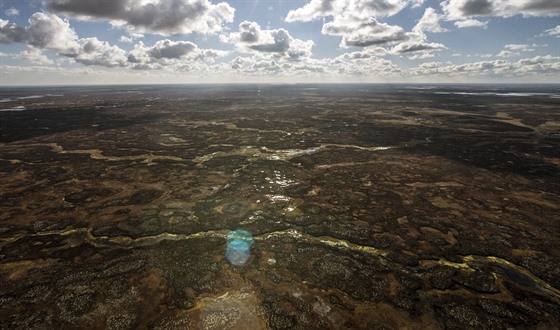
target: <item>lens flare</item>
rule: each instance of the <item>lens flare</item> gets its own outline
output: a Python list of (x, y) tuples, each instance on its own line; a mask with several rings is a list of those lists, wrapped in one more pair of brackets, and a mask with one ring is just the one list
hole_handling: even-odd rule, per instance
[(237, 230), (229, 232), (227, 236), (227, 245), (225, 254), (226, 258), (231, 265), (236, 266), (241, 266), (246, 263), (250, 256), (250, 249), (254, 242), (253, 238), (251, 233), (245, 230), (241, 229), (237, 229)]

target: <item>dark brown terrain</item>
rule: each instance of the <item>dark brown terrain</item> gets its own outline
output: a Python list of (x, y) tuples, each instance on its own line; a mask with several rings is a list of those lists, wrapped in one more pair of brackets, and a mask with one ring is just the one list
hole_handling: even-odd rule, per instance
[[(0, 119), (0, 329), (262, 329), (507, 329), (552, 329), (560, 327), (560, 104), (558, 86), (435, 86), (328, 85), (244, 86), (208, 86), (67, 87), (61, 88), (0, 89)], [(248, 263), (240, 267), (230, 266), (224, 255), (227, 232), (239, 228), (251, 231), (255, 240)]]

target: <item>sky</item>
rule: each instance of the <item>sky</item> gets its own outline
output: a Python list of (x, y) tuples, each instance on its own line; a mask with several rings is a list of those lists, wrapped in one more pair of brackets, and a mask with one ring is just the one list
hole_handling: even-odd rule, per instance
[(29, 85), (199, 83), (320, 83), (324, 82), (403, 83), (560, 83), (560, 0), (224, 0), (0, 0), (0, 86)]

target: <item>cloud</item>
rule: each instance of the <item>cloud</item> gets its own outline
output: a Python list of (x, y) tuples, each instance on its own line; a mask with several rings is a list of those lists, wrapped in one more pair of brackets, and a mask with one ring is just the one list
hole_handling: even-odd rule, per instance
[(435, 9), (428, 7), (425, 11), (422, 17), (412, 31), (418, 33), (432, 32), (434, 33), (443, 32), (447, 32), (448, 30), (440, 26), (440, 22), (443, 16), (443, 15), (437, 13)]
[(391, 61), (378, 56), (387, 54), (386, 49), (381, 47), (369, 47), (360, 51), (348, 52), (340, 55), (332, 59), (327, 59), (325, 64), (323, 66), (327, 67), (341, 75), (358, 76), (393, 76), (401, 73), (401, 69)]
[(279, 29), (275, 30), (270, 30), (270, 37), (272, 38), (272, 42), (260, 44), (255, 44), (248, 47), (258, 51), (264, 52), (281, 53), (285, 53), (290, 47), (290, 40), (291, 38), (288, 32), (284, 29)]
[(534, 66), (538, 66), (550, 64), (554, 64), (551, 66), (557, 69), (560, 69), (560, 57), (555, 57), (551, 55), (546, 55), (544, 56), (536, 56), (532, 58), (528, 58), (524, 59), (518, 61), (519, 64), (529, 66), (527, 67)]
[(378, 56), (382, 56), (387, 54), (387, 50), (382, 47), (370, 47), (360, 51), (348, 52), (338, 56), (333, 60), (333, 63), (345, 63), (364, 60), (372, 58), (377, 58)]
[(362, 18), (393, 16), (410, 4), (417, 6), (423, 3), (423, 0), (379, 0), (375, 1), (361, 0), (312, 0), (302, 7), (289, 11), (285, 19), (288, 22), (307, 22), (315, 20), (322, 17), (344, 15), (349, 14), (354, 15), (358, 15)]
[[(292, 22), (298, 21), (306, 22), (323, 18), (322, 34), (342, 37), (340, 44), (341, 48), (357, 47), (388, 46), (409, 41), (414, 42), (401, 26), (379, 22), (378, 17), (394, 16), (409, 5), (416, 6), (422, 5), (423, 1), (402, 0), (380, 0), (376, 1), (360, 0), (345, 1), (341, 0), (312, 0), (302, 7), (289, 11), (285, 21)], [(424, 32), (442, 32), (447, 31), (440, 26), (441, 15), (432, 8), (428, 8), (413, 30), (415, 35), (424, 35)], [(421, 46), (404, 44), (396, 49), (404, 51), (416, 48), (420, 50), (440, 48), (439, 44), (429, 44), (425, 42)]]
[(554, 36), (558, 38), (560, 38), (560, 25), (558, 25), (554, 28), (553, 28), (543, 31), (543, 33), (539, 36)]
[(322, 30), (322, 34), (342, 36), (340, 46), (344, 48), (354, 46), (363, 47), (389, 44), (407, 39), (405, 31), (399, 26), (391, 25), (384, 23), (379, 23), (376, 19), (372, 17), (364, 21), (358, 17), (350, 15), (348, 16), (337, 16), (333, 21), (324, 23)]
[(460, 20), (455, 22), (454, 24), (459, 28), (474, 27), (479, 27), (486, 28), (488, 23), (488, 21), (482, 21), (475, 19), (463, 19), (465, 20)]
[(525, 17), (547, 17), (560, 15), (560, 7), (557, 0), (517, 0), (513, 1), (509, 0), (447, 0), (440, 3), (445, 13), (448, 20), (459, 21), (454, 23), (459, 27), (486, 26), (484, 22), (474, 19), (474, 17), (509, 17), (517, 15), (521, 15)]
[(70, 56), (77, 62), (87, 65), (96, 65), (108, 67), (122, 67), (126, 65), (127, 56), (126, 58), (125, 51), (114, 45), (111, 46), (108, 42), (98, 40), (96, 37), (91, 38), (79, 39), (78, 42), (80, 46), (78, 53)]
[(331, 16), (343, 10), (343, 2), (336, 0), (312, 0), (306, 4), (302, 7), (289, 11), (284, 21), (291, 22), (307, 22), (315, 20), (319, 18), (327, 16)]
[[(123, 49), (93, 37), (80, 39), (67, 20), (64, 20), (52, 13), (38, 12), (30, 16), (28, 28), (24, 28), (5, 21), (0, 21), (0, 41), (9, 42), (21, 42), (28, 45), (28, 49), (18, 55), (19, 58), (35, 63), (48, 64), (50, 60), (40, 52), (44, 50), (52, 51), (73, 61), (85, 65), (93, 65), (109, 67), (131, 67), (135, 69), (159, 69), (167, 67), (183, 71), (192, 68), (191, 63), (197, 61), (213, 62), (215, 58), (227, 55), (227, 51), (208, 49), (200, 49), (194, 43), (187, 41), (180, 41), (162, 40), (158, 41), (151, 47), (146, 46), (141, 42), (137, 43), (132, 51), (127, 54)], [(131, 39), (144, 37), (140, 34), (131, 34)]]
[(258, 42), (261, 34), (261, 28), (259, 24), (255, 22), (245, 21), (239, 24), (239, 28), (238, 41), (245, 43), (254, 43)]
[(326, 35), (333, 35), (343, 37), (339, 45), (344, 48), (353, 46), (364, 47), (387, 44), (405, 40), (406, 38), (405, 31), (399, 26), (391, 25), (384, 23), (380, 23), (376, 18), (395, 15), (408, 5), (421, 3), (419, 1), (399, 0), (381, 0), (377, 1), (355, 0), (346, 1), (340, 0), (312, 0), (302, 7), (289, 11), (285, 20), (288, 22), (308, 22), (321, 18), (332, 17), (323, 21), (322, 33)]
[(78, 37), (75, 32), (70, 26), (69, 22), (53, 14), (41, 12), (36, 12), (28, 19), (29, 25), (27, 29), (27, 43), (32, 46), (42, 49), (51, 50), (63, 55), (70, 54), (75, 54), (79, 52), (79, 48)]
[(515, 51), (527, 51), (525, 52), (535, 51), (535, 48), (531, 48), (534, 47), (538, 46), (536, 45), (532, 45), (532, 46), (524, 44), (509, 44), (504, 46), (505, 49)]
[(48, 60), (40, 54), (42, 50), (52, 51), (85, 65), (97, 65), (109, 67), (122, 66), (126, 65), (126, 57), (124, 51), (116, 46), (111, 46), (107, 42), (98, 40), (97, 38), (79, 38), (66, 19), (64, 20), (54, 14), (42, 12), (36, 12), (28, 20), (29, 26), (24, 28), (6, 21), (0, 21), (0, 40), (4, 43), (9, 43), (18, 42), (25, 43), (29, 46), (27, 50), (20, 54), (19, 57), (33, 62), (41, 61), (45, 64)]
[(15, 56), (18, 59), (24, 60), (31, 63), (36, 64), (51, 64), (55, 63), (46, 56), (47, 55), (42, 54), (42, 50), (29, 46), (27, 46), (26, 50), (23, 51)]
[(292, 70), (299, 73), (303, 72), (312, 73), (324, 73), (326, 70), (324, 66), (315, 65), (309, 64), (305, 64), (301, 65), (297, 65), (292, 67)]
[(500, 57), (510, 57), (520, 55), (520, 53), (518, 52), (513, 52), (509, 50), (503, 50), (498, 53), (497, 56)]
[(311, 50), (314, 45), (313, 41), (296, 39), (291, 36), (287, 30), (283, 29), (262, 30), (259, 24), (255, 22), (245, 21), (240, 23), (238, 32), (233, 32), (226, 35), (221, 35), (220, 38), (222, 42), (230, 43), (236, 45), (239, 51), (253, 53), (268, 53), (277, 56), (282, 56), (295, 61), (299, 61), (305, 58), (309, 58), (312, 54)]
[[(406, 39), (393, 47), (390, 52), (394, 54), (402, 55), (402, 54), (422, 51), (424, 53), (423, 58), (431, 57), (431, 51), (437, 51), (442, 50), (448, 48), (446, 46), (440, 43), (428, 42), (427, 37), (421, 28), (416, 28), (412, 29), (417, 32), (412, 32), (406, 33)], [(415, 57), (412, 59), (419, 59), (421, 55)]]
[(168, 40), (159, 40), (154, 46), (150, 48), (148, 52), (150, 56), (156, 59), (168, 58), (169, 59), (178, 59), (187, 55), (197, 49), (197, 47), (194, 43), (187, 41), (179, 41), (175, 42)]
[(207, 61), (212, 62), (215, 58), (225, 56), (229, 52), (210, 49), (201, 49), (195, 44), (189, 41), (173, 41), (166, 39), (157, 41), (152, 47), (145, 46), (143, 42), (138, 42), (135, 46), (133, 50), (129, 52), (127, 59), (132, 65), (134, 69), (140, 69), (144, 70), (151, 69), (161, 69), (168, 67), (175, 70), (184, 71), (188, 71), (192, 68), (191, 64), (196, 61)]
[(345, 63), (339, 66), (337, 70), (338, 73), (347, 75), (356, 76), (391, 76), (396, 75), (401, 73), (401, 69), (389, 60), (377, 57), (370, 57), (370, 58), (358, 61), (354, 61)]
[(516, 56), (520, 55), (520, 52), (530, 52), (535, 51), (535, 47), (539, 46), (534, 44), (532, 46), (524, 44), (508, 44), (503, 47), (505, 48), (496, 55), (499, 57), (509, 57)]
[(424, 4), (425, 0), (413, 0), (411, 1), (412, 5), (412, 8), (418, 8), (422, 6)]
[(413, 60), (421, 60), (434, 57), (435, 56), (433, 53), (429, 52), (425, 52), (411, 56), (408, 57), (408, 59)]
[(557, 76), (560, 72), (560, 57), (554, 57), (550, 55), (538, 56), (531, 58), (521, 59), (515, 62), (504, 60), (484, 61), (460, 64), (454, 64), (438, 62), (428, 62), (420, 64), (417, 68), (412, 69), (410, 72), (416, 75), (434, 75), (457, 76), (480, 77), (509, 77), (539, 75), (544, 75)]
[(25, 29), (14, 23), (10, 23), (9, 21), (0, 19), (0, 44), (7, 44), (17, 42), (24, 42), (27, 38), (27, 33)]
[(18, 16), (20, 13), (21, 12), (17, 9), (13, 7), (10, 8), (4, 11), (5, 15), (8, 16)]
[(127, 36), (126, 35), (122, 35), (118, 40), (121, 42), (128, 43), (133, 43), (135, 40), (144, 38), (144, 35), (140, 33), (132, 33)]
[[(299, 61), (294, 61), (286, 56), (275, 56), (269, 53), (263, 52), (254, 52), (248, 56), (238, 56), (229, 63), (227, 68), (221, 68), (237, 75), (235, 76), (264, 76), (275, 79), (281, 77), (299, 78), (306, 77), (326, 76), (333, 73), (331, 65), (331, 59), (321, 59), (303, 58)], [(220, 67), (218, 63), (212, 70)]]
[[(230, 68), (239, 74), (252, 76), (285, 77), (314, 77), (318, 76), (327, 77), (351, 76), (358, 77), (381, 76), (392, 76), (398, 75), (402, 72), (395, 64), (388, 60), (376, 56), (377, 53), (370, 48), (365, 50), (345, 53), (333, 58), (314, 59), (306, 57), (305, 61), (297, 62), (291, 61), (285, 57), (271, 57), (265, 53), (255, 53), (250, 56), (239, 56), (230, 62)], [(385, 53), (387, 51), (383, 48), (374, 50)]]
[(282, 71), (282, 67), (276, 60), (272, 59), (268, 59), (257, 56), (253, 56), (249, 57), (237, 57), (233, 60), (231, 64), (231, 68), (239, 72), (251, 74), (276, 74)]
[(93, 1), (71, 0), (45, 0), (47, 8), (52, 11), (65, 13), (79, 19), (92, 20), (109, 20), (113, 25), (123, 27), (132, 32), (166, 35), (190, 33), (194, 32), (206, 34), (213, 34), (223, 30), (223, 23), (229, 23), (233, 21), (235, 9), (224, 2), (213, 4), (208, 0), (149, 0), (145, 1), (133, 0), (99, 0)]
[(440, 43), (429, 43), (424, 40), (419, 40), (409, 41), (401, 43), (392, 48), (392, 52), (396, 54), (400, 54), (414, 52), (418, 51), (439, 50), (447, 49), (447, 47)]

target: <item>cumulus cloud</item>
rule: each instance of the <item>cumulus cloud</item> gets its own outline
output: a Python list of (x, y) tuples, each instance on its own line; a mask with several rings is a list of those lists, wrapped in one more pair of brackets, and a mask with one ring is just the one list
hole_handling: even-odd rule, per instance
[(340, 44), (341, 48), (356, 47), (367, 47), (390, 46), (405, 42), (409, 44), (403, 44), (396, 49), (400, 52), (431, 49), (440, 49), (441, 44), (420, 43), (412, 44), (415, 40), (414, 35), (422, 35), (426, 32), (442, 32), (446, 31), (440, 24), (441, 15), (432, 8), (428, 8), (414, 29), (412, 34), (408, 33), (400, 26), (380, 22), (377, 18), (391, 16), (398, 13), (408, 6), (420, 6), (424, 1), (402, 0), (381, 0), (377, 1), (361, 0), (352, 0), (348, 1), (338, 0), (312, 0), (302, 7), (288, 12), (286, 21), (291, 22), (299, 21), (306, 22), (323, 18), (322, 34), (342, 37)]
[(270, 37), (272, 38), (271, 42), (267, 43), (250, 45), (249, 47), (252, 49), (263, 52), (280, 53), (285, 53), (290, 47), (290, 36), (288, 32), (284, 29), (279, 29), (275, 30), (270, 30)]
[(515, 62), (511, 62), (507, 60), (484, 61), (460, 64), (456, 64), (437, 62), (427, 62), (421, 64), (416, 68), (410, 72), (418, 75), (437, 75), (456, 76), (460, 75), (473, 77), (490, 76), (500, 77), (509, 76), (546, 75), (554, 76), (560, 74), (560, 57), (555, 57), (548, 55), (546, 56), (538, 56), (531, 58), (521, 59)]
[(391, 16), (396, 14), (410, 4), (417, 6), (422, 4), (424, 0), (379, 0), (375, 1), (361, 0), (312, 0), (302, 7), (294, 10), (290, 10), (287, 15), (285, 20), (288, 22), (296, 22), (294, 21), (307, 22), (312, 21), (322, 17), (350, 14), (358, 15), (362, 18)]
[(382, 47), (370, 47), (360, 51), (348, 52), (340, 55), (334, 58), (333, 63), (345, 63), (373, 58), (377, 58), (378, 56), (382, 56), (387, 54), (387, 50)]
[(27, 46), (26, 50), (23, 51), (16, 55), (16, 58), (19, 59), (35, 64), (40, 64), (44, 65), (48, 64), (52, 64), (55, 63), (46, 56), (47, 55), (42, 54), (41, 50), (34, 47), (28, 46)]
[(429, 52), (422, 52), (422, 53), (407, 57), (411, 60), (423, 60), (429, 58), (431, 58), (435, 56), (433, 53)]
[(400, 68), (389, 60), (377, 57), (369, 57), (371, 58), (364, 59), (357, 61), (353, 61), (344, 63), (338, 66), (337, 72), (341, 74), (349, 75), (354, 76), (393, 76), (401, 73), (402, 72)]
[(560, 72), (560, 57), (556, 57), (551, 55), (546, 55), (544, 56), (536, 56), (532, 58), (521, 59), (517, 62), (520, 66), (522, 70), (527, 71), (544, 71), (549, 69), (553, 69)]
[(432, 52), (447, 49), (447, 47), (440, 43), (428, 42), (426, 32), (443, 32), (448, 31), (441, 27), (440, 24), (441, 15), (436, 12), (433, 8), (427, 8), (424, 13), (424, 14), (417, 24), (412, 30), (412, 32), (406, 33), (406, 38), (391, 49), (391, 53), (400, 55), (402, 54), (416, 52), (422, 52), (423, 54), (410, 58), (413, 59), (427, 58), (432, 56)]
[(425, 0), (413, 0), (411, 1), (412, 5), (412, 8), (418, 8), (422, 6), (424, 4)]
[(286, 29), (279, 29), (263, 30), (258, 23), (247, 21), (240, 23), (238, 32), (233, 32), (226, 35), (225, 34), (220, 36), (221, 41), (236, 45), (238, 49), (243, 52), (249, 52), (268, 53), (277, 56), (283, 56), (293, 60), (298, 61), (311, 56), (311, 50), (314, 44), (312, 40), (301, 40), (292, 37)]
[(560, 38), (560, 25), (558, 25), (554, 28), (552, 28), (544, 31), (541, 35), (542, 36), (554, 36), (558, 38)]
[(197, 47), (194, 43), (186, 41), (179, 41), (175, 42), (168, 40), (164, 40), (162, 41), (158, 41), (154, 46), (150, 48), (148, 52), (150, 56), (156, 59), (168, 58), (171, 59), (178, 59), (187, 55), (197, 49)]
[[(19, 54), (18, 58), (34, 63), (49, 64), (53, 62), (41, 53), (45, 50), (54, 52), (72, 61), (86, 65), (94, 65), (108, 67), (131, 67), (135, 69), (158, 69), (168, 67), (178, 71), (191, 70), (193, 61), (212, 62), (215, 58), (227, 55), (227, 51), (208, 49), (200, 49), (194, 43), (187, 41), (160, 40), (150, 47), (146, 46), (141, 42), (137, 43), (132, 51), (127, 54), (123, 49), (100, 40), (95, 37), (85, 38), (80, 38), (67, 21), (52, 13), (38, 12), (29, 17), (29, 26), (24, 28), (6, 21), (0, 21), (0, 40), (4, 43), (21, 42), (28, 45), (27, 50)], [(144, 37), (140, 34), (130, 34), (131, 39)]]
[(425, 11), (422, 17), (413, 29), (413, 32), (420, 33), (431, 32), (436, 33), (449, 31), (441, 26), (440, 22), (443, 16), (443, 15), (437, 13), (435, 9), (428, 7)]
[(525, 52), (535, 51), (535, 47), (538, 45), (532, 45), (522, 44), (508, 44), (503, 47), (506, 49), (514, 51), (527, 51)]
[(238, 56), (231, 63), (231, 68), (239, 72), (251, 74), (276, 74), (282, 71), (282, 67), (277, 61), (273, 59), (269, 59), (257, 56), (246, 57), (242, 57)]
[(322, 34), (339, 36), (343, 37), (339, 46), (345, 48), (353, 46), (363, 47), (387, 44), (407, 39), (404, 30), (399, 26), (391, 25), (384, 23), (380, 23), (376, 18), (395, 15), (408, 5), (421, 3), (419, 1), (401, 0), (381, 0), (377, 1), (357, 0), (312, 0), (302, 7), (289, 11), (286, 17), (286, 22), (293, 22), (297, 21), (306, 22), (315, 20), (321, 18), (330, 17), (332, 18), (323, 22)]
[(101, 41), (94, 37), (92, 38), (86, 38), (78, 40), (80, 47), (78, 52), (70, 56), (77, 62), (87, 65), (96, 65), (110, 67), (126, 66), (126, 58), (125, 51), (114, 45), (110, 45), (107, 41)]
[(326, 72), (326, 70), (324, 66), (315, 65), (309, 64), (304, 64), (302, 65), (296, 65), (291, 68), (294, 71), (299, 73), (303, 72), (308, 73), (322, 73)]
[(166, 39), (157, 41), (152, 47), (145, 46), (143, 42), (138, 42), (135, 46), (133, 50), (129, 52), (127, 59), (132, 65), (134, 69), (140, 69), (144, 70), (151, 69), (161, 69), (165, 67), (169, 67), (181, 71), (188, 71), (192, 68), (191, 63), (198, 60), (212, 62), (215, 58), (225, 56), (229, 52), (210, 49), (201, 49), (195, 44), (189, 41), (173, 41)]
[(144, 38), (144, 35), (140, 33), (132, 33), (128, 35), (122, 35), (119, 39), (119, 41), (126, 43), (133, 43), (135, 40)]
[(53, 14), (38, 12), (32, 15), (28, 20), (29, 26), (27, 29), (27, 42), (28, 44), (38, 48), (54, 51), (63, 55), (70, 54), (74, 54), (79, 52), (78, 36), (70, 26), (69, 22)]
[(148, 0), (144, 1), (132, 0), (99, 0), (93, 1), (71, 0), (44, 0), (48, 9), (57, 12), (61, 12), (79, 19), (96, 20), (109, 20), (114, 25), (123, 27), (132, 32), (166, 35), (195, 32), (206, 34), (213, 34), (223, 30), (223, 23), (229, 23), (233, 21), (235, 9), (224, 2), (214, 4), (207, 0)]
[[(240, 74), (259, 76), (279, 77), (283, 76), (296, 77), (311, 77), (315, 76), (330, 77), (343, 75), (344, 76), (366, 77), (371, 76), (392, 76), (399, 75), (401, 72), (397, 65), (388, 60), (378, 57), (376, 52), (371, 49), (366, 49), (362, 51), (350, 52), (332, 58), (314, 59), (308, 58), (303, 61), (297, 62), (291, 61), (285, 57), (271, 57), (264, 53), (255, 53), (250, 56), (239, 56), (230, 62), (231, 68)], [(375, 50), (383, 54), (387, 53), (383, 47)]]
[(27, 34), (26, 30), (22, 27), (14, 23), (10, 23), (8, 20), (4, 20), (0, 19), (0, 44), (7, 44), (17, 42), (22, 42), (26, 40)]
[(110, 67), (120, 66), (124, 66), (126, 62), (125, 51), (115, 46), (111, 46), (107, 42), (98, 40), (97, 38), (79, 38), (67, 20), (64, 20), (54, 14), (41, 12), (36, 12), (28, 20), (29, 26), (24, 28), (6, 21), (0, 21), (0, 41), (7, 43), (17, 42), (26, 43), (30, 48), (20, 54), (20, 58), (34, 62), (41, 61), (45, 63), (48, 59), (40, 55), (40, 50), (45, 50), (52, 51), (86, 65), (98, 65)]
[(426, 40), (418, 39), (401, 43), (392, 48), (392, 52), (396, 54), (400, 54), (413, 52), (420, 51), (429, 51), (447, 49), (447, 47), (440, 43), (431, 43), (424, 41)]
[[(306, 77), (327, 76), (333, 72), (331, 65), (331, 59), (323, 59), (303, 58), (298, 61), (294, 61), (286, 56), (277, 56), (264, 52), (254, 52), (247, 56), (239, 56), (228, 63), (228, 70), (232, 71), (242, 76), (265, 76), (270, 78), (283, 77)], [(220, 66), (216, 64), (216, 69)]]
[(454, 24), (459, 27), (486, 26), (485, 22), (474, 19), (474, 17), (479, 17), (483, 16), (488, 17), (509, 17), (517, 15), (521, 15), (525, 17), (547, 17), (560, 15), (560, 7), (557, 0), (517, 0), (513, 1), (509, 0), (447, 0), (440, 3), (448, 20), (458, 21)]
[(401, 73), (401, 69), (391, 61), (380, 57), (388, 52), (382, 47), (370, 47), (359, 51), (349, 52), (340, 55), (332, 59), (327, 59), (325, 64), (322, 66), (330, 67), (331, 69), (339, 74), (353, 76), (393, 76)]
[(535, 47), (539, 46), (535, 44), (532, 45), (522, 44), (508, 44), (503, 47), (505, 48), (496, 55), (499, 57), (510, 57), (520, 55), (521, 52), (530, 52), (535, 51)]
[(329, 22), (324, 23), (322, 30), (322, 34), (342, 36), (340, 46), (344, 48), (354, 46), (363, 47), (388, 44), (406, 40), (407, 38), (405, 31), (399, 26), (378, 22), (375, 18), (371, 17), (364, 21), (358, 17), (351, 15), (346, 16), (336, 16), (334, 20)]

